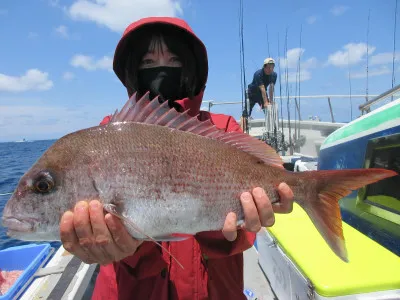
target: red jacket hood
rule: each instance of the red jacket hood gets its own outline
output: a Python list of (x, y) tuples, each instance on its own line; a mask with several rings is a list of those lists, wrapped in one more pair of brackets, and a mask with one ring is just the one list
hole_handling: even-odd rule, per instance
[(201, 92), (191, 99), (187, 98), (176, 101), (185, 110), (190, 109), (190, 114), (195, 115), (199, 113), (204, 91), (204, 90), (208, 75), (208, 61), (206, 48), (202, 42), (194, 33), (188, 24), (183, 19), (168, 17), (149, 17), (138, 20), (129, 25), (124, 32), (116, 48), (114, 56), (113, 67), (114, 71), (122, 83), (125, 85), (125, 66), (128, 51), (132, 51), (132, 48), (128, 49), (128, 45), (135, 44), (135, 33), (136, 33), (146, 27), (158, 24), (168, 26), (176, 30), (180, 30), (186, 33), (187, 39), (193, 46), (192, 46), (197, 63), (198, 73), (201, 83)]

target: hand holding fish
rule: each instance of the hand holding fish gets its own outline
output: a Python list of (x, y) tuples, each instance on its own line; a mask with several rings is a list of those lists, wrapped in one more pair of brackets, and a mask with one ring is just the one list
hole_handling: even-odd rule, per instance
[[(258, 232), (262, 226), (271, 226), (275, 223), (274, 212), (283, 213), (290, 213), (293, 208), (293, 202), (294, 196), (292, 191), (286, 183), (281, 183), (278, 187), (278, 191), (280, 198), (280, 202), (272, 204), (264, 190), (264, 189), (257, 187), (252, 190), (252, 193), (246, 192), (242, 194), (240, 198), (245, 217), (245, 222), (242, 226), (247, 230), (253, 232)], [(237, 216), (234, 212), (228, 214), (224, 224), (223, 233), (225, 238), (230, 241), (234, 241), (237, 236)]]
[(137, 240), (133, 239), (120, 220), (116, 217), (110, 214), (104, 215), (101, 203), (97, 200), (93, 200), (88, 204), (86, 201), (78, 202), (74, 209), (74, 213), (67, 211), (62, 217), (60, 224), (60, 237), (65, 249), (79, 258), (87, 264), (98, 263), (105, 265), (122, 259), (133, 254), (142, 242)]

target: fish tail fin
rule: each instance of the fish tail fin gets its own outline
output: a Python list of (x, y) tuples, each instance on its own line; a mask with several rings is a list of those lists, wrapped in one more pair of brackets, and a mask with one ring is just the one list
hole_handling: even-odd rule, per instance
[(352, 190), (355, 190), (388, 177), (397, 176), (396, 172), (384, 169), (372, 169), (334, 170), (327, 170), (296, 173), (297, 178), (307, 183), (300, 185), (305, 187), (298, 195), (295, 195), (296, 201), (306, 212), (322, 236), (330, 247), (343, 261), (348, 262), (348, 257), (343, 234), (342, 223), (339, 201), (342, 198), (350, 194)]

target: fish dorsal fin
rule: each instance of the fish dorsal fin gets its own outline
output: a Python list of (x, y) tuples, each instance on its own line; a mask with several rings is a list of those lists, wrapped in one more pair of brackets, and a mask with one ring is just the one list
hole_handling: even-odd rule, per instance
[(256, 157), (265, 163), (276, 167), (283, 168), (283, 164), (281, 158), (274, 149), (262, 141), (247, 134), (238, 132), (226, 132), (216, 127), (210, 120), (200, 121), (197, 116), (193, 117), (188, 114), (188, 111), (183, 112), (179, 112), (169, 107), (168, 101), (160, 103), (157, 97), (152, 100), (149, 99), (149, 93), (145, 94), (142, 98), (136, 101), (136, 92), (127, 102), (121, 110), (115, 112), (111, 119), (111, 122), (135, 122), (163, 126), (182, 131), (188, 132), (220, 141), (237, 148)]

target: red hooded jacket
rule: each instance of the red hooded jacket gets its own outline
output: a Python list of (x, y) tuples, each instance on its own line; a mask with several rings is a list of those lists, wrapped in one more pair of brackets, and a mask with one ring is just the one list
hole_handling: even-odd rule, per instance
[[(184, 270), (166, 253), (158, 246), (152, 242), (145, 242), (140, 246), (135, 254), (120, 261), (100, 268), (92, 298), (96, 300), (131, 299), (165, 300), (170, 299), (246, 299), (243, 293), (243, 256), (242, 252), (251, 247), (255, 239), (255, 234), (239, 230), (237, 238), (234, 242), (227, 241), (220, 232), (202, 232), (189, 239), (178, 242), (162, 242), (163, 246), (169, 250), (179, 261), (184, 266)], [(123, 62), (120, 56), (124, 57), (125, 46), (127, 38), (131, 38), (134, 31), (148, 24), (162, 23), (172, 25), (186, 32), (194, 46), (197, 62), (201, 62), (203, 67), (198, 69), (204, 87), (208, 71), (206, 50), (203, 44), (194, 34), (189, 26), (182, 20), (175, 18), (146, 18), (132, 24), (127, 28), (117, 48), (114, 59), (114, 70), (124, 84)], [(189, 109), (189, 114), (198, 116), (200, 120), (210, 120), (219, 128), (228, 132), (241, 130), (237, 122), (230, 116), (199, 111), (204, 92), (200, 92), (197, 96), (176, 101), (184, 111)], [(106, 116), (100, 124), (105, 124), (109, 122), (111, 116)]]

